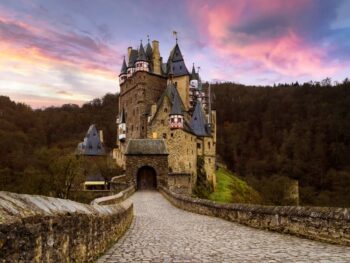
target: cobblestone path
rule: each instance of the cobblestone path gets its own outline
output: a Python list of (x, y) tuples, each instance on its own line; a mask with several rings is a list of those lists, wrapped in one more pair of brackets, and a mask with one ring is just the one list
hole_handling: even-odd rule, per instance
[(173, 206), (158, 192), (137, 192), (131, 197), (134, 203), (135, 217), (131, 227), (127, 232), (98, 262), (211, 262), (332, 262), (350, 262), (350, 248), (321, 243), (295, 237), (251, 228), (216, 218), (195, 214), (181, 210)]

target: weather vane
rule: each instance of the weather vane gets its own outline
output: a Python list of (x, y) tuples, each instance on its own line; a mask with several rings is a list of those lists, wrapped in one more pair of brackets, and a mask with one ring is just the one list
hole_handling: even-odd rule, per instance
[(178, 42), (178, 32), (177, 31), (173, 31), (173, 36), (175, 36), (176, 41), (176, 45)]

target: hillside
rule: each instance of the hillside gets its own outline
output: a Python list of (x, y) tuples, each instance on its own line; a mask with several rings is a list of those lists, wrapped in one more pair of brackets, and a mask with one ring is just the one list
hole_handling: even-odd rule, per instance
[(233, 173), (224, 168), (219, 168), (216, 173), (217, 179), (217, 183), (215, 191), (209, 195), (209, 199), (215, 201), (225, 203), (253, 203), (257, 204), (262, 202), (262, 200), (258, 192), (257, 192), (250, 186), (244, 181), (235, 176)]
[(243, 178), (255, 189), (264, 195), (264, 199), (274, 203), (278, 200), (278, 195), (272, 195), (278, 192), (280, 182), (286, 181), (290, 178), (299, 181), (300, 204), (305, 205), (350, 207), (350, 196), (348, 192), (350, 185), (350, 83), (347, 79), (336, 85), (331, 85), (330, 81), (326, 79), (320, 83), (316, 82), (312, 83), (285, 85), (278, 85), (274, 87), (265, 87), (247, 86), (231, 83), (226, 83), (211, 85), (215, 98), (215, 107), (217, 111), (218, 140), (217, 149), (218, 153), (231, 171)]

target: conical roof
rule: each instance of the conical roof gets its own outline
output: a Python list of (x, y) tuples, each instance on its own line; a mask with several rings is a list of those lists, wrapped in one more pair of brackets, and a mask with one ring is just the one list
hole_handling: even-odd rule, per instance
[(180, 98), (178, 92), (174, 92), (174, 98), (172, 107), (170, 115), (183, 115), (181, 99)]
[(180, 49), (178, 44), (176, 43), (175, 47), (174, 47), (170, 53), (167, 63), (168, 65), (168, 71), (169, 69), (169, 64), (172, 63), (173, 68), (172, 66), (173, 73), (175, 77), (178, 76), (189, 75), (189, 73), (186, 66)]
[(99, 136), (99, 134), (94, 124), (92, 124), (89, 128), (87, 132), (83, 142), (79, 143), (77, 149), (77, 154), (84, 155), (94, 156), (105, 155), (105, 150)]
[(134, 67), (135, 61), (137, 60), (138, 56), (138, 51), (134, 49), (132, 49), (130, 53), (128, 64), (128, 67)]
[(142, 44), (142, 43), (141, 41), (140, 46), (138, 53), (137, 61), (147, 61), (147, 60), (144, 48)]
[(152, 60), (153, 55), (153, 51), (151, 46), (149, 42), (148, 43), (146, 47), (146, 55), (149, 60)]
[(205, 115), (203, 111), (201, 102), (199, 101), (197, 101), (195, 109), (190, 122), (190, 127), (194, 134), (198, 136), (209, 136), (209, 135), (206, 128), (206, 122)]
[(193, 65), (191, 75), (190, 80), (198, 80), (198, 78), (196, 77), (198, 77), (196, 72), (195, 71), (194, 62)]
[(127, 72), (127, 67), (125, 59), (125, 56), (123, 59), (123, 63), (121, 68), (120, 75), (128, 73)]

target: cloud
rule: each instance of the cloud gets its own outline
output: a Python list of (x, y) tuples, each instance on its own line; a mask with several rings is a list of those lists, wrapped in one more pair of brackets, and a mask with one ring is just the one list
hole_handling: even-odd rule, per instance
[[(337, 15), (337, 7), (343, 2), (300, 0), (288, 1), (272, 0), (246, 1), (242, 0), (230, 1), (193, 1), (189, 2), (190, 13), (196, 11), (197, 16), (194, 20), (202, 36), (208, 40), (207, 42), (221, 59), (229, 63), (237, 70), (249, 68), (249, 72), (245, 71), (245, 78), (251, 78), (255, 74), (278, 74), (287, 78), (301, 78), (305, 77), (316, 78), (320, 76), (331, 76), (344, 67), (346, 62), (340, 62), (339, 58), (331, 56), (332, 47), (327, 45), (327, 41), (330, 42), (330, 25)], [(226, 73), (231, 71), (226, 69)]]

